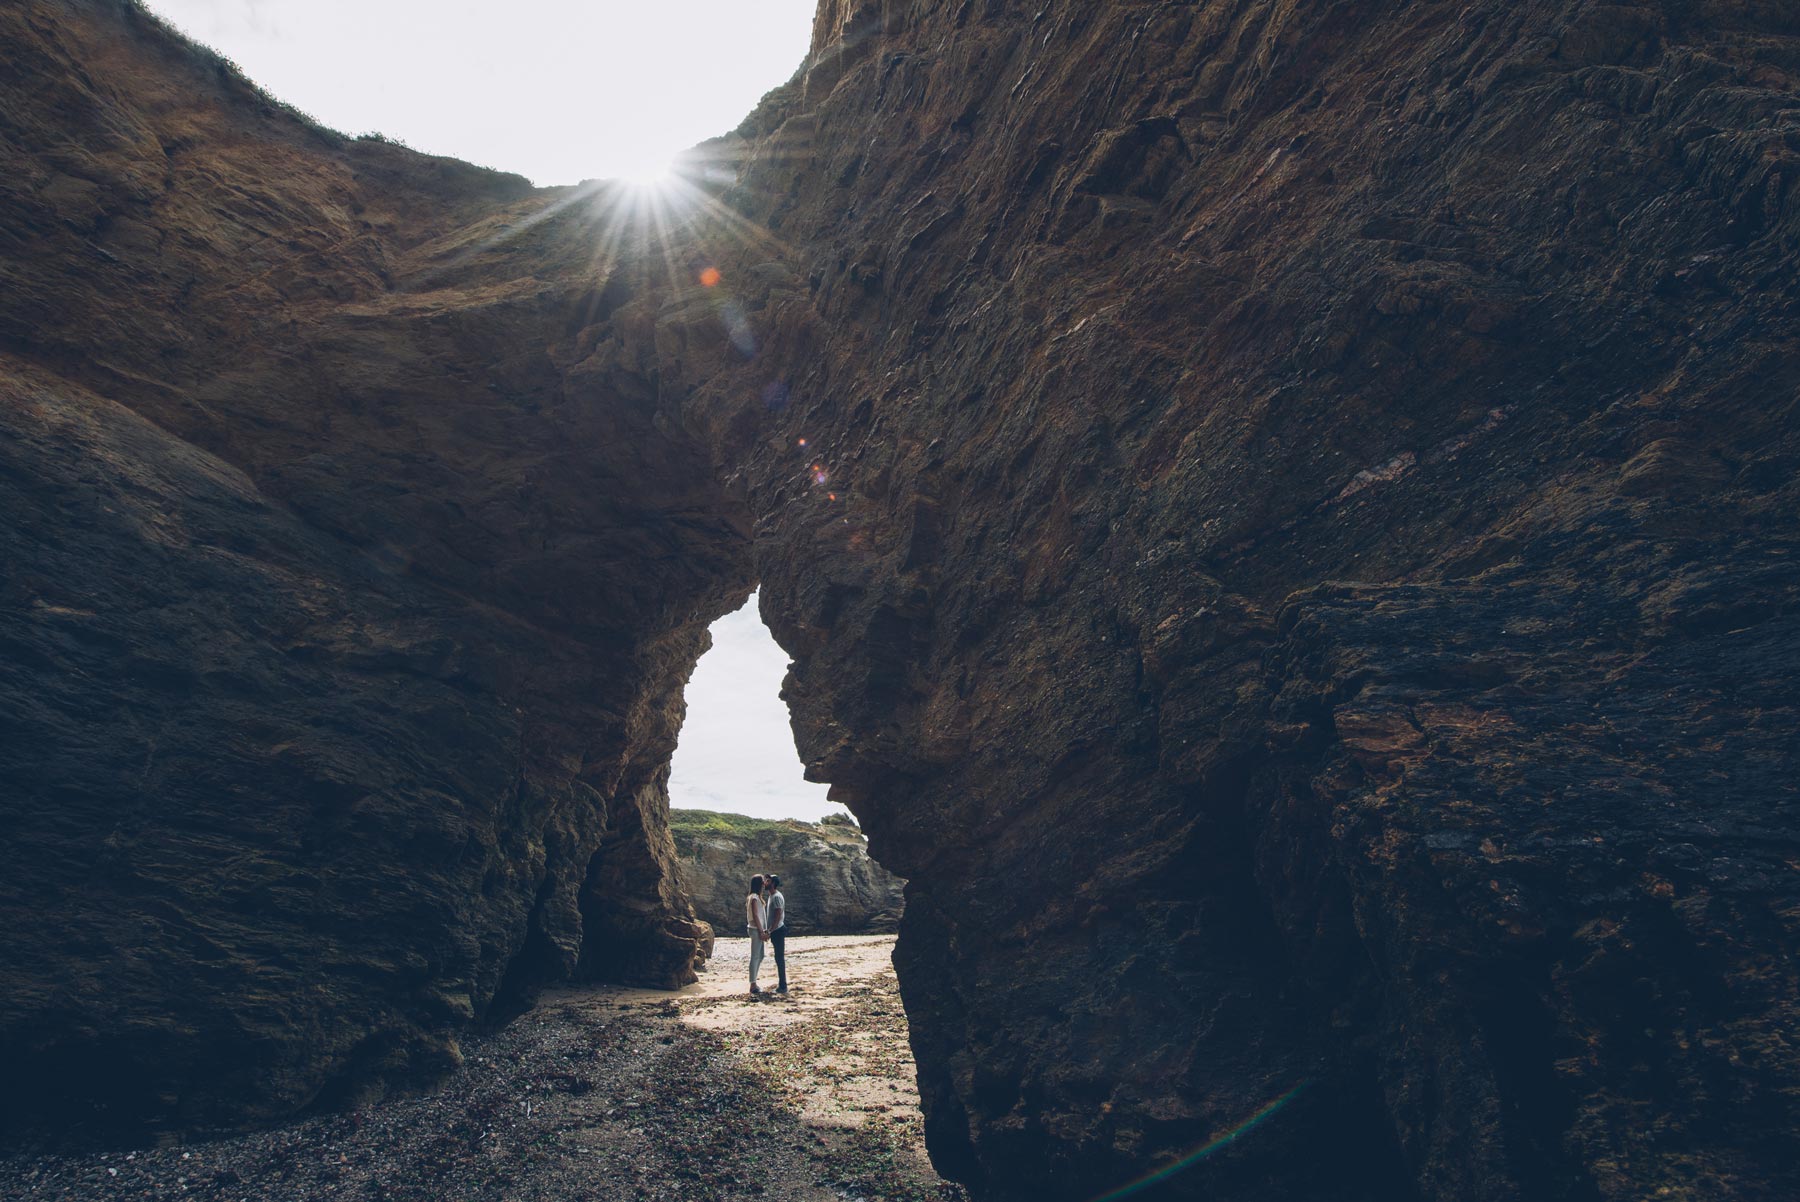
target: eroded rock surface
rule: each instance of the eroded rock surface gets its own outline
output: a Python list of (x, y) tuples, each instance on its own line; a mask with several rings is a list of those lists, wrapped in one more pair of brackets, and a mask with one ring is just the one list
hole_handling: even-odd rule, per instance
[(454, 1033), (503, 995), (586, 969), (635, 983), (680, 984), (710, 937), (675, 888), (663, 790), (686, 678), (706, 641), (699, 624), (747, 594), (747, 529), (699, 448), (656, 417), (648, 388), (618, 393), (569, 367), (581, 323), (618, 299), (592, 291), (591, 262), (506, 280), (482, 268), (495, 235), (542, 207), (522, 180), (314, 130), (124, 4), (13, 3), (0, 12), (5, 167), (0, 182), (0, 778), (5, 827), (0, 1013), (8, 1119), (87, 1131), (120, 1122), (241, 1123), (431, 1075), (457, 1056)]
[(895, 930), (904, 906), (904, 883), (869, 858), (866, 841), (855, 827), (846, 824), (756, 820), (737, 815), (690, 810), (671, 810), (670, 824), (678, 858), (678, 880), (698, 916), (719, 932), (742, 936), (748, 883), (755, 874), (778, 873), (788, 908), (787, 924), (794, 935), (887, 933)]
[[(1795, 416), (1799, 22), (1780, 4), (1288, 5), (1243, 3), (851, 6), (755, 154), (743, 203), (805, 257), (809, 300), (766, 322), (765, 367), (786, 372), (792, 403), (724, 444), (750, 484), (764, 615), (797, 662), (788, 690), (805, 758), (863, 820), (875, 857), (911, 882), (897, 955), (937, 1157), (989, 1196), (1092, 1198), (1292, 1100), (1168, 1188), (1199, 1198), (1774, 1198), (1793, 1191), (1795, 952)], [(714, 407), (756, 394), (740, 373), (701, 390)]]
[[(249, 1052), (364, 1046), (373, 1077), (429, 1065), (444, 993), (482, 1004), (510, 963), (549, 975), (579, 959), (579, 878), (636, 863), (646, 932), (693, 947), (667, 883), (658, 790), (679, 688), (705, 623), (758, 580), (765, 620), (796, 661), (785, 691), (808, 766), (858, 813), (877, 859), (910, 882), (897, 957), (934, 1159), (985, 1198), (1091, 1198), (1240, 1131), (1163, 1187), (1180, 1196), (1243, 1199), (1719, 1199), (1793, 1196), (1796, 1059), (1795, 530), (1800, 19), (1774, 0), (1424, 4), (824, 3), (807, 67), (709, 155), (660, 224), (605, 190), (529, 194), (515, 181), (310, 131), (97, 0), (9, 7), (5, 267), (9, 503), (6, 685), (9, 895), (9, 972), (0, 1038), (70, 1072), (103, 1031), (148, 1080), (220, 1030)], [(347, 1074), (348, 1053), (309, 1052), (288, 1085), (199, 1065), (144, 1104), (185, 1105), (191, 1089), (278, 1109)], [(481, 837), (428, 836), (417, 814), (475, 813)], [(414, 979), (389, 970), (395, 931), (425, 959)], [(365, 834), (350, 803), (314, 780), (381, 798)], [(293, 880), (313, 909), (230, 883)]]

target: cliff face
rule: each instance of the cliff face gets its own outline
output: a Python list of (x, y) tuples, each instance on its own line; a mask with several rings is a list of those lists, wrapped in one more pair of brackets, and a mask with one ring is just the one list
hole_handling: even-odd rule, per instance
[[(4, 618), (9, 911), (0, 1037), (90, 1097), (122, 1059), (142, 1110), (240, 1096), (274, 1112), (333, 1082), (421, 1070), (502, 979), (616, 962), (615, 943), (675, 977), (698, 936), (670, 888), (660, 784), (684, 679), (708, 622), (759, 579), (765, 620), (796, 661), (785, 690), (808, 769), (857, 811), (880, 863), (910, 881), (897, 956), (935, 1161), (988, 1197), (1090, 1198), (1210, 1147), (1163, 1189), (1233, 1199), (1777, 1198), (1794, 1194), (1796, 595), (1800, 20), (1778, 2), (1407, 4), (823, 4), (807, 69), (695, 165), (694, 182), (654, 216), (610, 190), (530, 194), (506, 178), (309, 131), (97, 0), (9, 8), (4, 203), (8, 563)], [(581, 923), (583, 883), (643, 900), (622, 931)]]
[[(770, 340), (796, 401), (725, 451), (749, 476), (764, 615), (797, 662), (788, 690), (805, 758), (862, 819), (877, 859), (910, 881), (897, 958), (937, 1161), (994, 1196), (1091, 1198), (1282, 1107), (1170, 1183), (1183, 1197), (1488, 1198), (1780, 1197), (1797, 1187), (1781, 1133), (1792, 1120), (1795, 913), (1795, 431), (1799, 22), (1786, 4), (1379, 5), (1243, 3), (864, 6), (798, 89), (785, 123), (756, 149), (743, 204), (806, 256), (810, 306)], [(804, 437), (826, 487), (759, 448)], [(707, 383), (704, 403), (727, 410), (748, 387)]]
[[(184, 1123), (239, 1122), (425, 1075), (456, 1055), (454, 1032), (503, 993), (582, 970), (657, 985), (688, 981), (706, 934), (674, 887), (663, 783), (704, 621), (742, 601), (748, 569), (745, 521), (694, 443), (658, 420), (647, 387), (615, 393), (557, 365), (564, 340), (623, 293), (596, 293), (588, 261), (569, 263), (567, 277), (497, 279), (486, 244), (542, 207), (522, 180), (313, 131), (123, 5), (44, 3), (1, 11), (6, 169), (0, 173), (0, 563), (0, 800), (6, 830), (0, 1044), (28, 1092), (5, 1090), (9, 1117), (83, 1126), (157, 1116)], [(669, 560), (651, 580), (633, 565)]]
[(669, 819), (678, 859), (678, 881), (698, 917), (722, 934), (742, 935), (748, 882), (756, 874), (772, 872), (781, 876), (790, 933), (797, 935), (886, 933), (894, 930), (904, 907), (904, 883), (868, 857), (866, 841), (854, 828), (794, 821), (762, 821), (704, 811), (673, 810)]

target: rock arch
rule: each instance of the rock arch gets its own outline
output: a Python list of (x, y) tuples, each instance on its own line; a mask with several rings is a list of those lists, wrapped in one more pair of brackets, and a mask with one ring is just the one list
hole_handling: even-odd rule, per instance
[[(1087, 1197), (1216, 1144), (1174, 1187), (1202, 1197), (1581, 1198), (1790, 1190), (1792, 951), (1793, 302), (1792, 22), (1769, 6), (1416, 5), (1371, 18), (1338, 5), (826, 4), (803, 72), (690, 164), (699, 203), (644, 242), (618, 237), (623, 196), (604, 188), (533, 195), (520, 181), (311, 128), (118, 2), (16, 5), (0, 19), (23, 67), (10, 109), (5, 354), (9, 544), (5, 771), (21, 890), (0, 1035), (90, 1103), (106, 1060), (136, 1065), (115, 1111), (276, 1113), (341, 1088), (427, 1073), (502, 986), (608, 964), (674, 980), (699, 938), (667, 880), (657, 794), (700, 630), (761, 580), (804, 758), (859, 814), (878, 859), (911, 882), (898, 957), (936, 1159), (987, 1197)], [(624, 872), (646, 907), (601, 942), (580, 905), (590, 873)]]

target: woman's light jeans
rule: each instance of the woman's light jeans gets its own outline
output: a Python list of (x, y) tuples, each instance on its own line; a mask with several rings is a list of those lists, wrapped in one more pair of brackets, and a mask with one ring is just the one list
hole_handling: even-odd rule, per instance
[(756, 989), (758, 973), (764, 956), (764, 948), (758, 928), (752, 925), (747, 925), (746, 929), (750, 939), (749, 979), (752, 990)]

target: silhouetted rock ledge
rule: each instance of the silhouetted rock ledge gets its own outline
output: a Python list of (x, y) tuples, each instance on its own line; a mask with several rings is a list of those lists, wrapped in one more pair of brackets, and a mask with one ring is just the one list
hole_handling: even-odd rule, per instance
[(796, 935), (885, 933), (895, 929), (904, 906), (904, 883), (870, 859), (862, 833), (850, 823), (811, 823), (795, 820), (770, 821), (700, 810), (671, 809), (670, 826), (678, 857), (678, 878), (697, 915), (722, 934), (743, 934), (745, 898), (750, 877), (770, 871), (781, 875), (790, 931)]
[(664, 785), (685, 682), (711, 622), (751, 592), (793, 665), (783, 690), (805, 767), (857, 815), (876, 860), (909, 883), (895, 954), (933, 1162), (982, 1199), (1087, 1200), (1180, 1162), (1169, 1195), (1245, 1202), (1766, 1200), (1800, 1197), (1800, 737), (1800, 12), (1785, 0), (1468, 0), (1455, 4), (825, 1), (804, 68), (731, 134), (699, 148), (659, 210), (622, 186), (555, 189), (311, 127), (118, 0), (19, 0), (0, 6), (0, 1050), (9, 1124), (248, 1123), (440, 1074), (469, 1023), (543, 982), (576, 974), (679, 981), (708, 935), (677, 888)]

